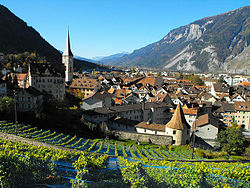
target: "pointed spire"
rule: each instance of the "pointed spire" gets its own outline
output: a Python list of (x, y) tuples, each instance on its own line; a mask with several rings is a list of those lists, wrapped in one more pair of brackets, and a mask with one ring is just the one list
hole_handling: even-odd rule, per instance
[(70, 39), (69, 32), (69, 28), (68, 26), (67, 38), (65, 51), (64, 51), (63, 55), (69, 56), (73, 56), (73, 54), (70, 47)]
[(180, 103), (179, 103), (176, 109), (172, 118), (166, 125), (166, 127), (179, 130), (182, 130), (186, 128), (190, 129), (190, 125), (187, 122), (184, 116), (183, 110), (182, 109), (180, 105)]

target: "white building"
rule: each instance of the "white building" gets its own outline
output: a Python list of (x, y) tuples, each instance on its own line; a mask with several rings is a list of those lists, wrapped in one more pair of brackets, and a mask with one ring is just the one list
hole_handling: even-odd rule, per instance
[(28, 86), (31, 86), (35, 88), (41, 92), (45, 92), (53, 96), (56, 100), (61, 101), (65, 100), (64, 99), (65, 91), (65, 84), (64, 71), (59, 69), (58, 67), (54, 67), (52, 64), (46, 63), (31, 63), (30, 65), (29, 63), (28, 78), (27, 76), (28, 82)]
[(172, 118), (167, 124), (160, 124), (145, 122), (141, 122), (135, 126), (138, 133), (149, 134), (161, 135), (170, 136), (174, 139), (173, 140), (172, 144), (175, 145), (182, 145), (189, 144), (190, 138), (190, 126), (187, 122), (184, 116), (184, 114), (180, 105), (179, 103)]
[(217, 135), (219, 132), (223, 127), (223, 123), (218, 119), (214, 117), (210, 114), (205, 114), (201, 116), (200, 115), (197, 121), (197, 123), (194, 123), (192, 129), (195, 133), (195, 135), (201, 138), (207, 143), (212, 146), (215, 146)]
[(91, 95), (83, 99), (81, 106), (82, 109), (84, 110), (88, 110), (96, 108), (105, 107), (110, 107), (112, 104), (112, 98), (111, 94), (108, 93), (103, 91), (101, 92), (98, 91)]

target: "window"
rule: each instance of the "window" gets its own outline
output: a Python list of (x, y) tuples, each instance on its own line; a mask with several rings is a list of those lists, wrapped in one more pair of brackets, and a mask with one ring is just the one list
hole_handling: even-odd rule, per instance
[(176, 134), (176, 130), (175, 131), (174, 129), (173, 134)]
[(208, 128), (207, 130), (209, 131), (211, 129)]
[(146, 129), (144, 129), (145, 134), (146, 133)]
[(171, 142), (174, 144), (177, 142), (174, 140)]

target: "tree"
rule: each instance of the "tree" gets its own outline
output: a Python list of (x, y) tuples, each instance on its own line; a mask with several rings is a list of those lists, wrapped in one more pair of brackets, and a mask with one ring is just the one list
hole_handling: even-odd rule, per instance
[(135, 73), (135, 68), (133, 67), (131, 67), (131, 73)]
[(194, 75), (196, 76), (193, 76), (193, 81), (192, 82), (196, 85), (204, 85), (204, 83), (200, 78), (198, 75)]
[(6, 65), (6, 68), (10, 70), (12, 66), (10, 62), (9, 61)]
[(218, 83), (224, 83), (225, 82), (224, 77), (222, 74), (218, 80)]
[(13, 111), (14, 107), (14, 99), (7, 97), (2, 97), (4, 98), (0, 98), (0, 113), (9, 113)]
[(169, 70), (167, 68), (166, 74), (167, 72), (167, 76), (169, 76)]
[(217, 136), (217, 142), (219, 146), (219, 148), (225, 151), (229, 154), (235, 154), (239, 155), (243, 154), (247, 146), (247, 142), (242, 132), (241, 126), (238, 126), (236, 122), (234, 120), (232, 123), (232, 126), (227, 127), (226, 130), (220, 132)]
[(85, 94), (84, 93), (78, 92), (77, 95), (77, 97), (81, 99), (85, 98)]

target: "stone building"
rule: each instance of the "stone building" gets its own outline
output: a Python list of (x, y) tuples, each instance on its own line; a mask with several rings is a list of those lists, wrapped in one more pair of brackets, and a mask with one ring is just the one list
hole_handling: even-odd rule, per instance
[(43, 100), (43, 96), (41, 92), (40, 92), (36, 89), (32, 87), (28, 87), (30, 88), (18, 88), (17, 91), (17, 110), (21, 112), (40, 112), (42, 109)]
[(199, 115), (198, 121), (193, 124), (192, 129), (195, 133), (195, 135), (203, 139), (205, 142), (213, 147), (215, 146), (217, 135), (220, 131), (220, 130), (224, 129), (224, 125), (223, 122), (222, 122), (211, 114), (205, 114), (200, 116)]
[(84, 111), (83, 115), (86, 120), (96, 123), (100, 123), (104, 121), (108, 121), (111, 118), (115, 116), (123, 117), (124, 118), (141, 122), (141, 121), (160, 124), (164, 124), (170, 120), (171, 119), (171, 115), (170, 110), (174, 107), (170, 104), (169, 104), (161, 102), (156, 103), (150, 102), (145, 102), (147, 103), (138, 104), (134, 104), (119, 106), (114, 106), (102, 108), (98, 108), (91, 110)]
[(165, 131), (167, 135), (172, 136), (173, 138), (173, 145), (184, 145), (189, 143), (190, 137), (190, 126), (187, 122), (184, 115), (183, 111), (179, 103), (172, 118), (166, 125)]
[(88, 110), (100, 107), (111, 107), (112, 103), (112, 95), (110, 93), (103, 91), (98, 91), (90, 95), (82, 100), (81, 107), (81, 109), (86, 110)]
[(64, 100), (65, 90), (65, 83), (64, 72), (62, 72), (59, 68), (52, 65), (53, 64), (45, 63), (33, 63), (29, 64), (27, 80), (28, 80), (28, 86), (31, 86), (35, 88), (41, 92), (44, 92), (52, 95), (55, 99), (59, 101), (63, 101)]
[(246, 128), (244, 129), (250, 130), (250, 102), (236, 102), (234, 103), (235, 113), (235, 120), (239, 126), (240, 125), (241, 125)]
[(97, 79), (84, 77), (82, 78), (78, 78), (74, 79), (70, 86), (69, 87), (71, 93), (75, 95), (81, 94), (80, 93), (84, 95), (84, 97), (88, 97), (95, 93), (100, 87), (100, 83)]

